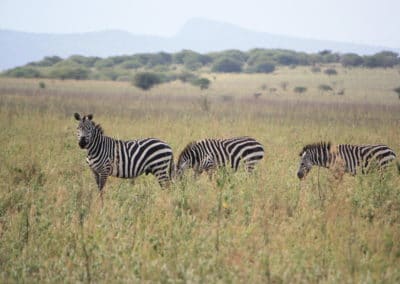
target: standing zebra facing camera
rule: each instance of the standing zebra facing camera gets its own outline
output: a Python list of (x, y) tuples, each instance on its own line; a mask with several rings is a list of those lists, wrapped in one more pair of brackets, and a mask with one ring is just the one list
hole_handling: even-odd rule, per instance
[(394, 151), (386, 145), (356, 145), (340, 144), (333, 147), (330, 142), (319, 142), (321, 143), (310, 144), (305, 146), (300, 153), (301, 160), (297, 173), (298, 179), (304, 179), (314, 165), (327, 168), (341, 168), (343, 172), (347, 172), (355, 176), (360, 168), (362, 173), (367, 173), (373, 163), (377, 164), (381, 169), (387, 166), (389, 162), (390, 162), (396, 158)]
[(264, 150), (262, 144), (250, 137), (235, 137), (237, 138), (223, 139), (206, 139), (189, 143), (181, 153), (178, 159), (176, 172), (177, 176), (181, 176), (186, 169), (191, 168), (193, 169), (196, 175), (198, 175), (205, 171), (210, 174), (214, 170), (219, 167), (225, 166), (229, 166), (236, 171), (239, 167), (239, 163), (243, 161), (246, 171), (252, 172), (256, 163), (264, 157)]
[(104, 187), (108, 176), (112, 176), (122, 178), (134, 178), (144, 174), (153, 174), (157, 179), (162, 188), (167, 187), (171, 180), (171, 175), (174, 168), (173, 163), (173, 153), (170, 146), (161, 140), (153, 138), (149, 138), (126, 141), (118, 140), (112, 138), (104, 135), (101, 126), (93, 121), (93, 114), (81, 117), (77, 112), (73, 115), (79, 123), (77, 129), (78, 141), (80, 148), (88, 150), (87, 161), (95, 177), (96, 182), (102, 199)]

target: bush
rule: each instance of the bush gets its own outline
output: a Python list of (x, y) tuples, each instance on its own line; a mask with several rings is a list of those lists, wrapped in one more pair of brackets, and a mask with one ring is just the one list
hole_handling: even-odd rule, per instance
[(46, 86), (44, 82), (42, 81), (40, 81), (39, 84), (39, 88), (44, 89), (46, 88)]
[(398, 94), (398, 98), (400, 99), (400, 86), (392, 90)]
[(272, 73), (275, 69), (275, 65), (273, 63), (267, 62), (259, 62), (261, 63), (256, 63), (254, 67), (250, 69), (254, 70), (255, 73)]
[(199, 78), (192, 81), (192, 85), (199, 86), (201, 90), (205, 89), (209, 89), (208, 88), (211, 82), (209, 79), (205, 78)]
[(216, 60), (212, 67), (212, 71), (216, 72), (233, 73), (237, 73), (242, 71), (242, 64), (240, 61), (230, 58), (226, 57), (224, 58), (220, 58)]
[(333, 91), (333, 88), (331, 86), (324, 84), (322, 84), (318, 86), (318, 89), (321, 91), (326, 91), (324, 92), (329, 91)]
[(327, 75), (337, 75), (337, 73), (336, 69), (332, 68), (327, 68), (329, 69), (324, 70), (324, 73)]
[(314, 66), (311, 68), (311, 72), (314, 73), (320, 73), (321, 72), (321, 68), (318, 66)]
[(299, 94), (303, 93), (307, 91), (307, 88), (303, 86), (297, 86), (294, 88), (294, 92), (296, 93), (300, 93)]
[(16, 67), (16, 68), (9, 70), (4, 74), (7, 76), (21, 78), (37, 78), (41, 77), (41, 73), (37, 70), (33, 68), (29, 67)]
[(89, 68), (94, 66), (96, 62), (97, 61), (102, 59), (98, 57), (87, 57), (79, 55), (73, 55), (68, 58), (68, 60), (79, 64)]
[(395, 65), (400, 63), (398, 58), (398, 54), (393, 52), (387, 51), (383, 51), (381, 52), (371, 56), (365, 56), (364, 59), (364, 65), (367, 67), (371, 68), (382, 67), (386, 68), (388, 67), (392, 67)]
[(184, 83), (193, 81), (193, 80), (197, 79), (196, 75), (192, 74), (194, 73), (188, 72), (183, 72), (177, 75), (177, 79), (178, 79), (182, 82)]
[(62, 67), (54, 69), (50, 72), (50, 77), (54, 78), (63, 79), (61, 80), (68, 79), (83, 80), (88, 79), (89, 75), (89, 70), (83, 67), (72, 67), (64, 66), (66, 67)]
[(56, 56), (45, 56), (42, 61), (28, 63), (27, 65), (33, 66), (44, 67), (48, 67), (52, 66), (57, 63), (63, 60), (61, 59), (63, 58)]
[(363, 58), (360, 56), (354, 53), (350, 53), (342, 55), (341, 60), (341, 64), (346, 67), (351, 66), (361, 66), (364, 62)]
[(133, 81), (133, 85), (139, 88), (144, 90), (148, 90), (150, 89), (157, 84), (159, 84), (162, 82), (161, 78), (158, 74), (151, 72), (142, 72), (135, 74)]

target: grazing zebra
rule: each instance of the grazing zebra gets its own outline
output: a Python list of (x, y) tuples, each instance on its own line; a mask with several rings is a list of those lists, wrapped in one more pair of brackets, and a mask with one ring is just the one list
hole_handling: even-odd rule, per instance
[(195, 172), (196, 175), (200, 174), (204, 171), (209, 173), (218, 167), (228, 165), (236, 171), (239, 166), (239, 162), (242, 160), (247, 171), (250, 172), (254, 169), (255, 164), (264, 157), (264, 150), (262, 145), (254, 139), (250, 137), (235, 137), (237, 138), (223, 139), (206, 139), (189, 143), (181, 153), (178, 159), (176, 172), (178, 176), (182, 175), (185, 169), (192, 168)]
[(134, 178), (144, 173), (147, 174), (151, 173), (156, 176), (161, 187), (166, 187), (169, 183), (171, 179), (171, 172), (174, 168), (173, 163), (173, 154), (170, 146), (164, 142), (154, 138), (150, 138), (126, 141), (118, 140), (105, 136), (100, 125), (96, 124), (92, 121), (94, 115), (90, 114), (82, 117), (76, 112), (73, 117), (80, 122), (77, 128), (77, 134), (80, 148), (88, 150), (87, 161), (95, 177), (98, 188), (101, 196), (108, 176), (113, 176), (123, 178)]
[(331, 143), (320, 142), (320, 143), (311, 144), (304, 147), (300, 153), (301, 160), (297, 174), (298, 178), (301, 179), (305, 177), (314, 165), (322, 167), (331, 168), (337, 166), (341, 167), (344, 172), (348, 172), (354, 175), (356, 174), (358, 169), (361, 169), (362, 173), (366, 173), (368, 171), (369, 167), (374, 161), (380, 168), (384, 168), (388, 163), (396, 158), (394, 151), (385, 145), (351, 145), (343, 144), (332, 146)]

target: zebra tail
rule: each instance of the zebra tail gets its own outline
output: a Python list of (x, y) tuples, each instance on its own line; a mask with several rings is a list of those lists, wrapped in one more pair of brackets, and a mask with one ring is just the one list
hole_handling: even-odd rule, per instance
[(400, 161), (396, 161), (396, 165), (399, 176), (400, 174)]

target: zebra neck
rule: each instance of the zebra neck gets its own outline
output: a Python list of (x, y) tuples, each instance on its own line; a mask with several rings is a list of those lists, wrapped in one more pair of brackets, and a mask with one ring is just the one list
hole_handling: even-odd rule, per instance
[(97, 132), (93, 135), (93, 139), (90, 144), (88, 148), (88, 156), (96, 156), (99, 154), (99, 150), (103, 147), (102, 146), (107, 138), (100, 133), (101, 132)]
[(315, 166), (318, 166), (326, 168), (330, 168), (333, 163), (334, 165), (336, 158), (336, 154), (329, 151), (324, 151), (326, 150), (317, 153), (314, 153), (313, 156), (312, 161)]

